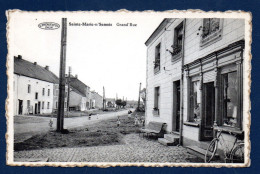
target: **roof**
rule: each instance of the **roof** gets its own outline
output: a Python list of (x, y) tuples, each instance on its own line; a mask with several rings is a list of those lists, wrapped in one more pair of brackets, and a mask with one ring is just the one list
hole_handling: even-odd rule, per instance
[(41, 66), (28, 61), (21, 58), (21, 56), (17, 56), (19, 57), (14, 57), (14, 73), (20, 75), (26, 76), (32, 78), (45, 81), (52, 83), (59, 83), (59, 78), (52, 72), (48, 70), (48, 69)]
[(168, 23), (170, 19), (173, 19), (171, 18), (164, 18), (163, 20), (159, 25), (154, 31), (151, 35), (147, 40), (145, 43), (146, 46), (148, 46), (154, 38), (155, 37), (159, 34), (159, 33)]
[[(88, 86), (86, 85), (77, 78), (75, 77), (70, 77), (70, 85), (72, 88), (73, 89), (79, 93), (83, 96), (86, 96), (86, 89)], [(66, 78), (68, 78), (67, 76)]]

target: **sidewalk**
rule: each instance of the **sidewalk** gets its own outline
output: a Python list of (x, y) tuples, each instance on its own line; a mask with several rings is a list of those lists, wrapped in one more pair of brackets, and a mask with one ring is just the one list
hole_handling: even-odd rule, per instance
[(189, 154), (184, 147), (170, 146), (164, 146), (158, 143), (158, 141), (139, 137), (138, 134), (130, 134), (125, 136), (124, 140), (123, 140), (125, 144), (120, 145), (100, 146), (87, 147), (73, 148), (64, 148), (48, 149), (38, 150), (24, 151), (14, 152), (14, 161), (19, 161), (20, 158), (48, 158), (48, 162), (163, 162), (179, 163), (194, 162), (203, 162), (193, 155)]

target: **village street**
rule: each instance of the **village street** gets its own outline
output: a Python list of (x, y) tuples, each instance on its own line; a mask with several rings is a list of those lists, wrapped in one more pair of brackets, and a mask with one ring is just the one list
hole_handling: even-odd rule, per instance
[[(29, 116), (15, 116), (14, 119), (14, 141), (15, 143), (24, 141), (25, 140), (37, 134), (47, 132), (51, 129), (50, 128), (49, 123), (51, 118), (49, 117)], [(80, 127), (87, 125), (96, 123), (102, 120), (104, 120), (112, 118), (119, 116), (126, 115), (128, 111), (129, 110), (125, 110), (121, 111), (115, 112), (110, 112), (102, 114), (96, 115), (92, 115), (90, 121), (88, 116), (76, 117), (68, 118), (64, 118), (64, 128), (67, 129), (75, 128)], [(54, 130), (56, 127), (56, 119), (54, 119), (53, 126)]]
[(147, 162), (170, 163), (177, 163), (198, 162), (202, 162), (204, 161), (195, 156), (187, 152), (186, 148), (179, 146), (165, 146), (159, 143), (155, 140), (139, 137), (138, 134), (130, 134), (125, 136), (123, 140), (125, 144), (116, 145), (98, 146), (86, 147), (64, 148), (45, 149), (37, 150), (22, 151), (14, 152), (14, 161), (19, 162), (28, 160), (32, 162), (34, 161), (51, 162)]

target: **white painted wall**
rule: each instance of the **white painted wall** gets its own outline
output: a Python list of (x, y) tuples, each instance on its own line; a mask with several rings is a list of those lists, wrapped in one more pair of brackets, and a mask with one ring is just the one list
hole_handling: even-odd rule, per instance
[[(19, 106), (18, 99), (23, 100), (23, 114), (27, 114), (27, 100), (30, 100), (30, 105), (33, 106), (33, 113), (35, 108), (35, 103), (41, 102), (41, 107), (40, 112), (41, 114), (46, 113), (52, 113), (53, 105), (53, 83), (48, 82), (40, 80), (14, 74), (14, 82), (13, 80), (14, 86), (14, 114), (18, 116), (18, 108)], [(32, 85), (31, 86), (31, 91), (32, 92), (28, 93), (28, 84)], [(38, 99), (35, 99), (35, 93), (38, 92)], [(45, 95), (42, 94), (42, 91), (44, 87), (45, 89)], [(44, 102), (44, 109), (42, 109), (42, 102)], [(48, 96), (48, 88), (50, 91), (50, 96)], [(49, 109), (47, 108), (47, 104), (49, 101)]]

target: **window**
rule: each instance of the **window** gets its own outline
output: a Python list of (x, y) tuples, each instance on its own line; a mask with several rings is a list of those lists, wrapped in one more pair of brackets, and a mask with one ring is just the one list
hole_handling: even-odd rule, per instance
[(58, 102), (56, 102), (56, 110), (58, 107)]
[(64, 108), (67, 108), (67, 102), (64, 102)]
[(221, 38), (222, 34), (221, 32), (222, 30), (222, 20), (224, 19), (216, 18), (205, 18), (204, 17), (203, 22), (201, 37), (201, 46), (207, 45), (207, 44), (212, 42), (219, 38)]
[(215, 32), (220, 29), (220, 19), (218, 18), (206, 18), (204, 19), (203, 20), (203, 29), (202, 38), (204, 38)]
[(38, 99), (38, 93), (36, 91), (35, 95), (35, 99)]
[(51, 109), (49, 108), (50, 106), (50, 102), (48, 102), (47, 105), (47, 109)]
[(179, 52), (180, 54), (182, 50), (183, 34), (183, 23), (180, 24), (180, 25), (175, 28), (174, 33), (174, 42), (172, 46), (173, 49), (172, 56), (175, 56), (179, 54)]
[(42, 93), (43, 97), (45, 94), (45, 88), (43, 88)]
[(32, 85), (28, 84), (28, 93), (31, 93), (31, 86)]
[(192, 81), (190, 87), (190, 111), (189, 120), (187, 121), (194, 122), (200, 122), (201, 117), (200, 110), (201, 104), (200, 97), (201, 93), (200, 86), (200, 81)]
[(48, 89), (48, 96), (50, 96), (50, 89)]
[(160, 87), (155, 87), (154, 90), (154, 106), (153, 111), (154, 109), (154, 115), (159, 115), (159, 110), (160, 96), (159, 98), (160, 94)]
[(27, 100), (27, 109), (31, 108), (30, 107), (30, 100)]
[(238, 105), (238, 100), (237, 96), (238, 92), (237, 85), (237, 72), (231, 72), (222, 75), (223, 87), (222, 85), (223, 95), (224, 106), (223, 111), (223, 125), (225, 126), (238, 127), (237, 123), (238, 117), (237, 113)]
[(44, 109), (44, 102), (42, 102), (42, 109)]
[(160, 43), (156, 46), (155, 50), (155, 54), (154, 69), (155, 74), (156, 73), (160, 71), (160, 54), (161, 44)]

